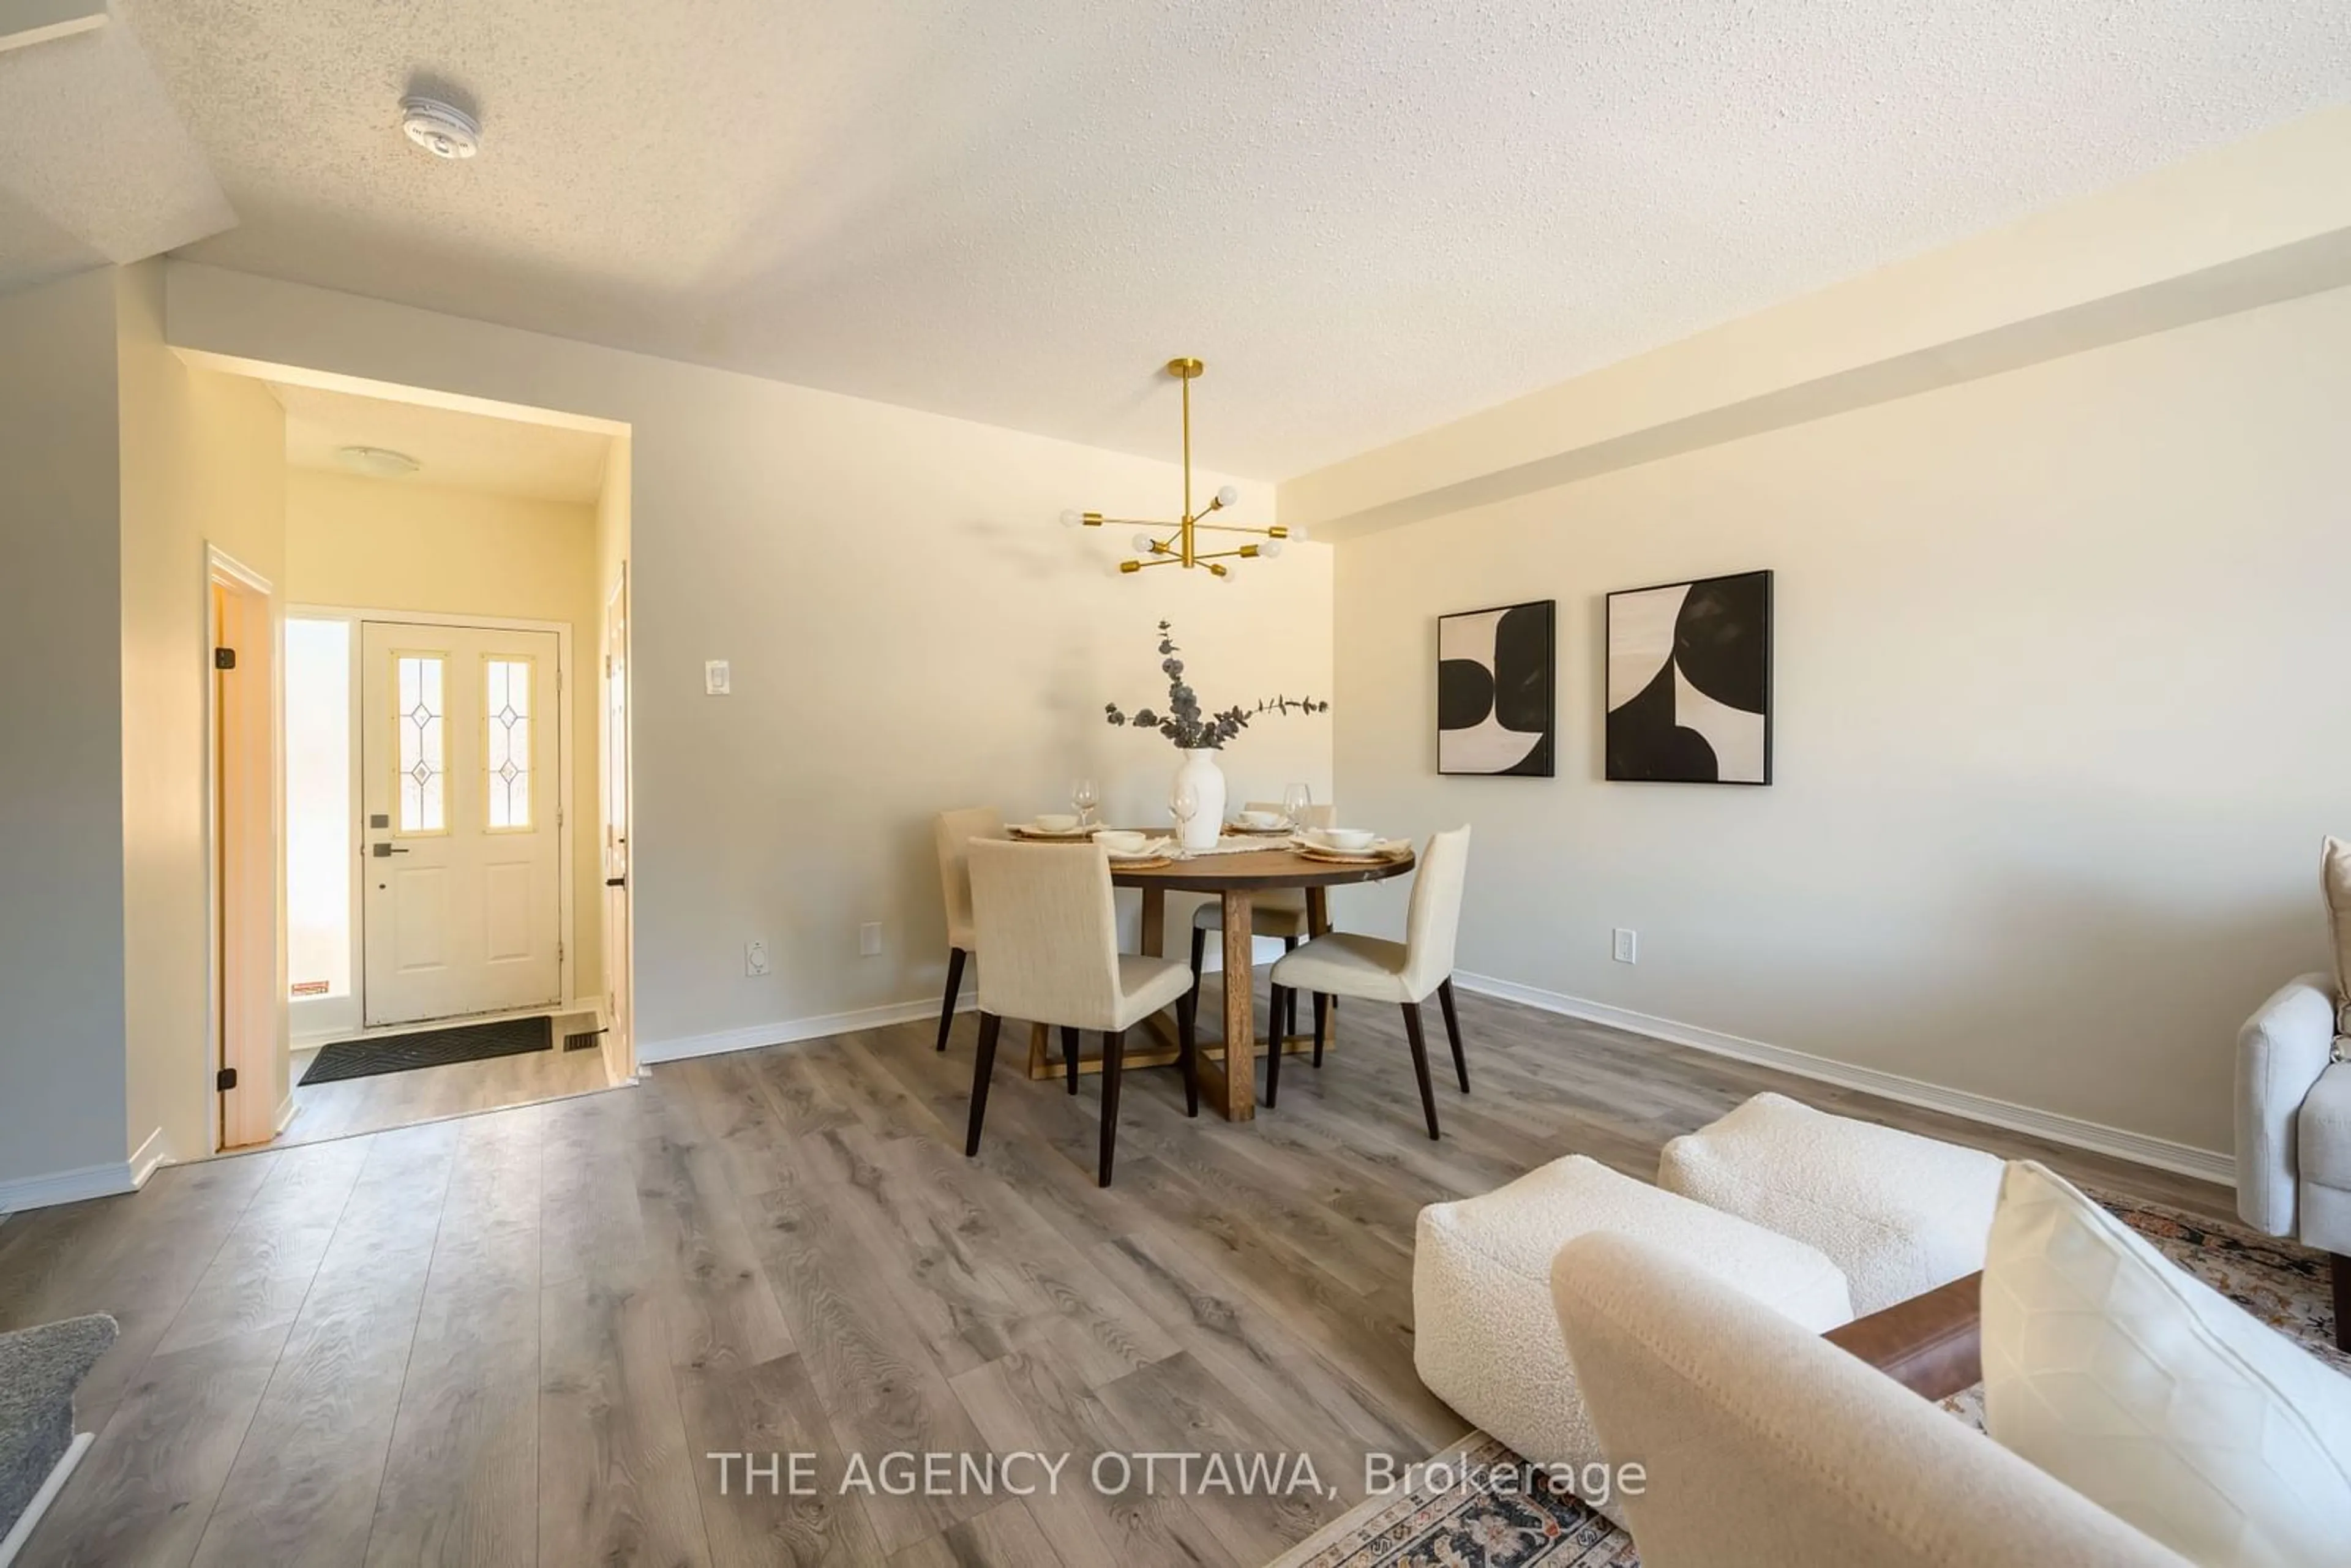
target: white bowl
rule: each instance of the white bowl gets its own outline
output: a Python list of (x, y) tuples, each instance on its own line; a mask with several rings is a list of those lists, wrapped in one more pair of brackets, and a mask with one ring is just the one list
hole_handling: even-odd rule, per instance
[(1036, 817), (1030, 825), (1037, 830), (1049, 832), (1065, 832), (1072, 831), (1078, 826), (1079, 819), (1074, 814), (1043, 814)]
[(1267, 830), (1280, 827), (1286, 819), (1281, 812), (1260, 810), (1242, 810), (1237, 814), (1236, 821), (1242, 826), (1253, 829)]
[(1335, 827), (1310, 830), (1305, 836), (1309, 842), (1323, 848), (1343, 852), (1358, 852), (1370, 849), (1377, 840), (1377, 833), (1368, 830)]
[(1149, 836), (1141, 831), (1119, 830), (1098, 831), (1093, 836), (1093, 841), (1113, 855), (1140, 855), (1149, 841)]

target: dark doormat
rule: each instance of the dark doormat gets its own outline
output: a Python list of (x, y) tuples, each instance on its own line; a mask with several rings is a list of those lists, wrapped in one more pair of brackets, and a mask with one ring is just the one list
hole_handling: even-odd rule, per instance
[(321, 1049), (299, 1082), (302, 1086), (553, 1049), (552, 1018), (544, 1016), (426, 1030), (390, 1037), (332, 1043)]

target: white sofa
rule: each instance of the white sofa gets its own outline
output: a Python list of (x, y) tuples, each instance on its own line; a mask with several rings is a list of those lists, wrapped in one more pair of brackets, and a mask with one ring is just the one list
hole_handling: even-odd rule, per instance
[(1640, 1458), (1645, 1482), (1617, 1500), (1648, 1568), (2006, 1568), (2025, 1563), (2060, 1568), (2184, 1568), (2188, 1561), (1876, 1369), (1680, 1259), (1628, 1236), (1591, 1234), (1562, 1248), (1552, 1276), (1555, 1309), (1593, 1422), (1612, 1454)]
[(1826, 1113), (1781, 1094), (1754, 1095), (1702, 1130), (1670, 1140), (1660, 1155), (1658, 1186), (1818, 1248), (1844, 1271), (1857, 1316), (1870, 1314), (1980, 1270), (2001, 1187), (2002, 1162), (1989, 1154), (1863, 1121)]
[(1981, 1268), (2000, 1189), (2002, 1164), (1990, 1155), (1813, 1110), (1782, 1095), (1763, 1093), (1665, 1148), (1656, 1186), (1577, 1156), (1554, 1161), (1493, 1192), (1423, 1209), (1417, 1226), (1414, 1276), (1416, 1367), (1424, 1384), (1458, 1413), (1538, 1465), (1583, 1467), (1604, 1459), (1558, 1330), (1549, 1288), (1552, 1260), (1570, 1239), (1595, 1231), (1630, 1235), (1690, 1263), (1813, 1334), (1922, 1295)]
[(1464, 1416), (1538, 1465), (1581, 1468), (1602, 1459), (1567, 1357), (1551, 1298), (1552, 1263), (1562, 1245), (1578, 1235), (1625, 1232), (1674, 1254), (1807, 1333), (1844, 1324), (1853, 1316), (1844, 1277), (1817, 1249), (1614, 1171), (1587, 1158), (1573, 1156), (1552, 1162), (1490, 1193), (1423, 1208), (1417, 1222), (1414, 1275), (1415, 1364), (1424, 1384)]
[(2351, 1062), (2335, 1061), (2338, 1004), (2332, 979), (2323, 973), (2300, 976), (2271, 997), (2244, 1025), (2238, 1039), (2236, 1094), (2238, 1211), (2246, 1223), (2269, 1235), (2294, 1238), (2331, 1254), (2337, 1346), (2351, 1351)]

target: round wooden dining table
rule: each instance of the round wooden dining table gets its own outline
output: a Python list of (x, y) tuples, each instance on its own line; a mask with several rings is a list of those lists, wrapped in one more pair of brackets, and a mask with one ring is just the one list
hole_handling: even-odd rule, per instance
[[(1408, 849), (1392, 858), (1346, 863), (1318, 860), (1279, 843), (1261, 850), (1228, 851), (1135, 868), (1111, 865), (1113, 885), (1137, 889), (1142, 896), (1140, 950), (1147, 956), (1164, 956), (1166, 895), (1170, 891), (1217, 894), (1222, 899), (1223, 972), (1253, 978), (1252, 894), (1299, 888), (1306, 894), (1311, 935), (1319, 936), (1330, 930), (1327, 893), (1330, 887), (1382, 881), (1411, 872), (1416, 860)], [(1254, 1117), (1257, 1036), (1253, 1014), (1254, 985), (1225, 983), (1222, 1043), (1203, 1038), (1197, 1064), (1202, 1099), (1231, 1121)], [(1149, 1020), (1161, 1046), (1126, 1053), (1123, 1064), (1133, 1068), (1176, 1060), (1176, 1041), (1164, 1014)], [(1032, 1033), (1031, 1076), (1046, 1076), (1058, 1070), (1050, 1062), (1041, 1025)], [(1268, 1049), (1311, 1050), (1311, 1037), (1270, 1034)]]

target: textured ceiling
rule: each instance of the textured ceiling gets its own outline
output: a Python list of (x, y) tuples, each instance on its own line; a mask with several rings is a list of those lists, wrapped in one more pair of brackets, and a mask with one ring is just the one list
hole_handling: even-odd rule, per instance
[[(180, 120), (134, 30), (117, 18), (98, 29), (0, 52), (0, 293), (103, 262), (133, 262), (225, 228), (235, 221), (204, 154)], [(10, 15), (0, 5), (0, 32)]]
[(287, 412), (287, 462), (298, 468), (349, 472), (336, 454), (348, 444), (389, 448), (416, 458), (422, 465), (414, 476), (384, 483), (414, 483), (574, 503), (594, 503), (601, 489), (609, 438), (592, 433), (272, 382), (269, 388)]
[[(1173, 449), (1174, 392), (1155, 368), (1176, 352), (1206, 358), (1196, 423), (1202, 460), (1231, 471), (1282, 478), (2351, 97), (2351, 5), (2333, 0), (1519, 0), (1343, 7), (1226, 0), (1024, 0), (1024, 4), (620, 0), (118, 0), (243, 222), (187, 253), (219, 264), (1151, 454)], [(396, 99), (421, 73), (479, 110), (486, 150), (473, 163), (442, 164), (412, 151), (396, 132)]]

